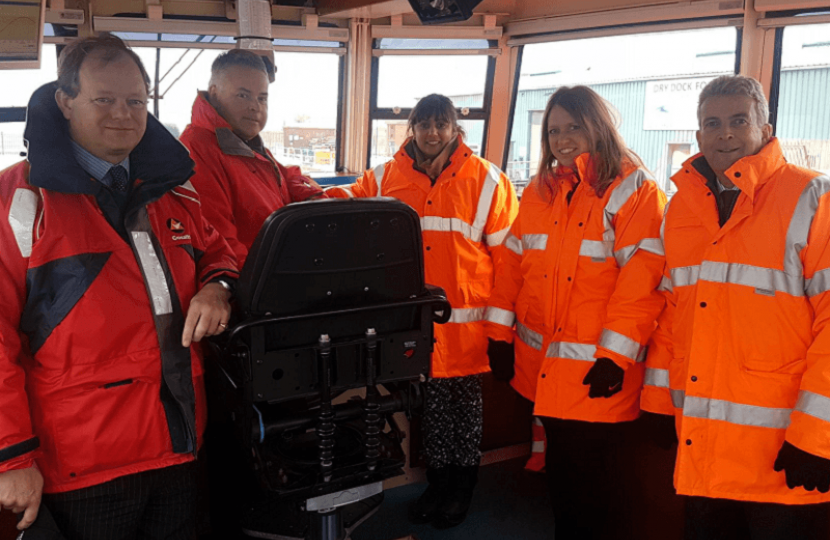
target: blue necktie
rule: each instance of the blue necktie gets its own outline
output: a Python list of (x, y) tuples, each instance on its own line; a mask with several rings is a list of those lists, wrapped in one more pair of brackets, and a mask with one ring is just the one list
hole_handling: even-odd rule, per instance
[(126, 169), (123, 166), (117, 165), (112, 167), (109, 171), (112, 181), (111, 186), (113, 190), (120, 192), (126, 192), (128, 185), (128, 178)]

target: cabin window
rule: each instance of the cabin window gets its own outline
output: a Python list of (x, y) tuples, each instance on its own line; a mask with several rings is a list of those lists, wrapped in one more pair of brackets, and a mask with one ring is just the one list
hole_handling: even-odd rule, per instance
[(524, 44), (505, 171), (520, 191), (537, 172), (543, 139), (543, 115), (549, 97), (561, 86), (588, 85), (609, 102), (616, 111), (619, 130), (628, 146), (638, 154), (665, 191), (673, 191), (669, 178), (679, 152), (694, 154), (698, 151), (695, 136), (697, 125), (696, 108), (700, 90), (716, 76), (735, 73), (738, 33), (734, 27), (724, 26), (716, 28), (642, 33), (573, 39), (561, 36), (559, 41)]
[[(290, 40), (274, 40), (275, 60), (277, 67), (276, 80), (269, 88), (267, 125), (260, 135), (265, 145), (279, 162), (287, 166), (296, 165), (301, 167), (304, 173), (332, 173), (336, 170), (339, 140), (337, 130), (340, 96), (341, 55), (334, 52), (340, 44), (335, 42), (314, 42)], [(199, 43), (196, 47), (183, 48), (167, 45), (158, 49), (145, 41), (147, 37), (135, 35), (143, 46), (132, 46), (142, 59), (150, 76), (154, 81), (158, 70), (159, 88), (157, 105), (152, 91), (148, 109), (177, 137), (190, 122), (192, 105), (199, 90), (207, 90), (212, 63), (219, 54), (232, 47), (233, 38), (222, 36), (196, 36), (169, 34), (161, 34), (161, 41), (180, 43)], [(303, 49), (321, 52), (298, 52)]]
[(42, 85), (57, 80), (57, 72), (56, 45), (44, 44), (41, 53), (41, 64), (39, 69), (13, 70), (2, 70), (2, 85), (0, 89), (0, 144), (0, 171), (22, 160), (26, 149), (24, 145), (23, 136), (25, 125), (25, 109), (32, 94)]
[(465, 142), (475, 154), (483, 155), (494, 67), (493, 56), (496, 52), (496, 44), (487, 40), (434, 39), (399, 39), (383, 38), (375, 40), (373, 54), (370, 138), (367, 162), (370, 168), (389, 160), (405, 141), (407, 133), (407, 120), (412, 109), (422, 97), (435, 93), (442, 94), (452, 99), (458, 111), (459, 123), (467, 133)]
[(787, 160), (793, 164), (830, 174), (830, 94), (830, 24), (789, 25), (780, 30), (781, 42), (779, 68), (773, 75), (777, 83), (771, 93), (778, 98), (771, 105), (775, 134), (779, 139)]

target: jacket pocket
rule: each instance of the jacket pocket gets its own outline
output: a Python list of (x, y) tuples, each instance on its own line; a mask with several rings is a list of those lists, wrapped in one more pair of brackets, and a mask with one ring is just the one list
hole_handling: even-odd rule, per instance
[(157, 381), (138, 378), (119, 379), (87, 384), (63, 396), (51, 406), (49, 414), (57, 453), (54, 458), (61, 481), (67, 482), (91, 474), (117, 470), (123, 467), (162, 458), (169, 450), (169, 438), (165, 415), (159, 400), (159, 386)]
[(794, 376), (801, 377), (806, 370), (807, 363), (806, 358), (790, 359), (749, 358), (745, 358), (741, 363), (743, 369), (751, 374)]

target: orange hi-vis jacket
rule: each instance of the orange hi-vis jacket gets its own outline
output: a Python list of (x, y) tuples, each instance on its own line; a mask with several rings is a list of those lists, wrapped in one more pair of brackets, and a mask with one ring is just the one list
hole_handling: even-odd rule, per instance
[(330, 188), (325, 192), (331, 197), (393, 197), (410, 205), (420, 215), (425, 258), (425, 276), (426, 282), (443, 288), (452, 307), (450, 322), (435, 327), (436, 346), (432, 357), (431, 376), (441, 378), (473, 375), (489, 371), (485, 318), (498, 319), (505, 315), (498, 310), (488, 310), (488, 301), (494, 285), (495, 270), (502, 262), (506, 251), (504, 240), (517, 213), (518, 203), (512, 184), (496, 166), (477, 156), (461, 141), (450, 159), (450, 163), (432, 185), (428, 176), (414, 169), (414, 162), (405, 149), (408, 140), (389, 162), (368, 171), (351, 186)]
[[(524, 190), (519, 213), (506, 242), (509, 252), (490, 304), (516, 314), (516, 328), (490, 324), (490, 337), (508, 341), (515, 335), (516, 373), (511, 385), (521, 394), (536, 403), (534, 415), (594, 422), (620, 422), (638, 418), (644, 367), (644, 350), (665, 303), (657, 289), (663, 273), (664, 261), (659, 233), (666, 197), (646, 171), (629, 163), (600, 198), (591, 186), (595, 173), (588, 153), (577, 157), (574, 167), (580, 178), (569, 205), (566, 196), (576, 179), (573, 173), (561, 171), (552, 177), (552, 192), (540, 190), (538, 177)], [(622, 391), (608, 399), (589, 399), (587, 386), (581, 383), (596, 358), (607, 357), (626, 370)]]
[[(670, 324), (666, 328), (670, 352), (657, 355), (656, 360), (668, 358), (668, 381), (675, 404), (680, 444), (675, 469), (675, 486), (679, 494), (782, 504), (810, 504), (830, 501), (830, 493), (787, 488), (784, 472), (774, 472), (773, 464), (784, 440), (809, 453), (830, 460), (830, 200), (830, 177), (786, 163), (777, 139), (773, 139), (756, 154), (740, 159), (724, 173), (741, 191), (729, 220), (720, 228), (716, 199), (706, 182), (714, 175), (701, 154), (689, 159), (673, 178), (678, 190), (665, 214), (663, 233), (668, 275), (660, 286), (667, 293)], [(665, 364), (649, 366), (665, 383)]]
[[(675, 402), (682, 403), (682, 391), (670, 390), (668, 370), (672, 354), (670, 320), (674, 309), (668, 308), (659, 316), (657, 328), (654, 332), (648, 346), (644, 384), (640, 400), (641, 409), (649, 412), (671, 416), (675, 415)], [(668, 278), (664, 276), (659, 290), (663, 291)]]

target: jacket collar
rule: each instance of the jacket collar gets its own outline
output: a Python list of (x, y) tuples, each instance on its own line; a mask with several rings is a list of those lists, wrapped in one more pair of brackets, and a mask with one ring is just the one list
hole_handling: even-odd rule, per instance
[[(559, 184), (566, 179), (570, 182), (573, 176), (576, 174), (581, 184), (585, 184), (593, 189), (597, 181), (596, 165), (593, 157), (590, 153), (586, 152), (576, 157), (572, 167), (557, 166), (553, 175), (553, 180)], [(639, 167), (625, 158), (622, 164), (620, 176), (612, 182), (611, 185), (615, 182), (619, 182), (626, 178), (630, 173)], [(605, 191), (606, 194), (611, 191), (610, 188)]]
[[(96, 194), (101, 188), (101, 184), (93, 180), (77, 161), (72, 150), (68, 123), (55, 102), (56, 81), (40, 87), (32, 96), (28, 104), (26, 125), (24, 135), (27, 145), (30, 168), (29, 181), (31, 185), (63, 193)], [(193, 173), (194, 164), (186, 148), (154, 117), (148, 113), (147, 126), (144, 136), (130, 155), (130, 178), (140, 180), (140, 187), (144, 200), (155, 198), (188, 180)]]
[[(443, 178), (449, 173), (457, 172), (473, 154), (472, 150), (463, 142), (463, 138), (459, 135), (457, 141), (457, 147), (453, 153), (449, 157), (449, 164), (441, 173), (436, 180)], [(409, 137), (404, 142), (396, 153), (394, 159), (399, 162), (403, 170), (414, 169), (415, 160), (407, 150), (409, 143), (413, 141), (414, 137)], [(426, 174), (418, 171), (425, 178), (429, 180)]]
[[(758, 153), (742, 158), (734, 163), (724, 174), (751, 200), (754, 200), (756, 192), (773, 177), (774, 173), (786, 163), (778, 138), (773, 137)], [(672, 178), (679, 189), (689, 189), (695, 182), (710, 183), (714, 180), (715, 175), (702, 153), (700, 153), (688, 159), (684, 164), (680, 172)]]
[[(192, 108), (192, 118), (191, 123), (195, 126), (210, 130), (215, 132), (220, 150), (227, 155), (231, 155), (255, 158), (256, 154), (247, 143), (234, 133), (230, 125), (216, 110), (209, 102), (207, 98), (207, 92), (199, 91)], [(262, 146), (260, 138), (258, 134), (256, 138), (258, 146)]]

